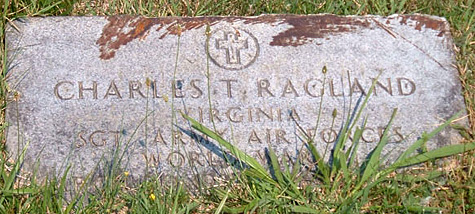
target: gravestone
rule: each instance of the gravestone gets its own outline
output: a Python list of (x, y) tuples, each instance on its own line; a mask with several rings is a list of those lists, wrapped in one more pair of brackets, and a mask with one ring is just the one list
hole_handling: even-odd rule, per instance
[[(6, 145), (14, 158), (27, 142), (24, 170), (36, 170), (38, 175), (59, 174), (70, 164), (70, 176), (81, 178), (93, 171), (99, 175), (109, 167), (115, 151), (124, 152), (121, 164), (136, 179), (147, 173), (188, 177), (196, 174), (213, 176), (231, 169), (223, 164), (223, 158), (226, 154), (216, 142), (195, 136), (189, 123), (179, 113), (185, 113), (217, 132), (230, 142), (262, 162), (266, 162), (264, 150), (270, 145), (285, 160), (294, 160), (297, 153), (307, 154), (304, 159), (311, 160), (304, 145), (305, 134), (314, 138), (317, 149), (327, 157), (340, 129), (361, 98), (365, 97), (373, 81), (378, 77), (374, 90), (358, 124), (362, 128), (363, 118), (367, 119), (358, 154), (360, 160), (376, 145), (390, 118), (393, 108), (398, 110), (384, 155), (389, 162), (393, 159), (425, 132), (431, 131), (464, 107), (460, 81), (454, 66), (453, 45), (448, 23), (444, 18), (424, 15), (360, 16), (310, 15), (264, 15), (256, 17), (239, 17), (151, 18), (124, 16), (100, 17), (55, 17), (19, 19), (6, 29), (9, 59), (8, 81), (11, 99), (7, 109), (8, 132)], [(456, 142), (460, 139), (456, 131), (448, 127), (427, 144), (431, 149)]]

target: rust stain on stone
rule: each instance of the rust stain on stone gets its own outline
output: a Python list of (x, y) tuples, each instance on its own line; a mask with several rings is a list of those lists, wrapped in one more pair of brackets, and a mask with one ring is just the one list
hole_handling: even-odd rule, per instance
[(114, 57), (117, 50), (122, 46), (137, 38), (144, 39), (147, 35), (148, 30), (154, 25), (153, 20), (142, 17), (122, 16), (112, 16), (108, 18), (109, 23), (105, 26), (104, 26), (102, 34), (100, 38), (96, 42), (100, 47), (100, 58), (105, 60), (110, 59)]
[(166, 30), (160, 37), (161, 40), (169, 34), (178, 35), (178, 24), (182, 25), (180, 29), (181, 32), (201, 27), (210, 22), (220, 19), (216, 17), (212, 18), (207, 18), (203, 17), (199, 18), (181, 18), (177, 17), (155, 18), (151, 18), (128, 16), (112, 16), (108, 18), (109, 23), (104, 26), (101, 37), (96, 42), (100, 47), (100, 58), (106, 60), (113, 58), (116, 52), (120, 47), (125, 45), (135, 39), (145, 39), (153, 25), (159, 25), (157, 31), (161, 30), (163, 27), (168, 26)]
[(356, 30), (361, 27), (365, 28), (370, 26), (370, 22), (365, 19), (360, 19), (352, 17), (342, 17), (334, 15), (303, 16), (289, 15), (284, 17), (283, 23), (287, 23), (293, 27), (273, 37), (273, 41), (269, 45), (276, 46), (298, 46), (306, 44), (310, 41), (311, 38), (324, 38), (331, 34), (337, 34), (349, 32)]
[[(118, 49), (135, 39), (142, 40), (146, 38), (153, 26), (158, 25), (156, 31), (162, 34), (158, 36), (160, 40), (170, 35), (178, 35), (193, 29), (198, 29), (207, 25), (213, 26), (219, 22), (226, 22), (230, 23), (240, 21), (245, 24), (249, 24), (253, 25), (262, 23), (275, 25), (284, 24), (291, 26), (287, 29), (274, 36), (270, 44), (272, 46), (298, 46), (306, 44), (310, 42), (312, 38), (324, 38), (328, 39), (328, 35), (333, 35), (356, 31), (358, 29), (370, 27), (371, 23), (370, 19), (363, 17), (348, 17), (325, 14), (326, 15), (310, 15), (306, 16), (298, 15), (264, 15), (257, 17), (173, 17), (151, 18), (128, 16), (112, 16), (107, 18), (109, 22), (103, 29), (102, 35), (96, 42), (100, 47), (100, 58), (106, 60), (113, 58)], [(400, 24), (410, 25), (409, 20), (414, 21), (416, 30), (421, 30), (423, 26), (431, 29), (441, 31), (437, 36), (442, 36), (448, 31), (447, 26), (445, 21), (421, 15), (400, 15), (401, 19)], [(388, 19), (385, 23), (390, 23)]]
[(279, 19), (280, 16), (267, 15), (268, 16), (252, 17), (175, 17), (151, 18), (128, 16), (112, 16), (107, 18), (109, 22), (108, 24), (104, 26), (101, 37), (96, 42), (100, 47), (100, 58), (106, 60), (113, 58), (117, 50), (122, 46), (124, 46), (135, 39), (145, 39), (154, 25), (158, 25), (156, 31), (160, 31), (165, 27), (165, 31), (158, 37), (162, 39), (169, 35), (177, 35), (189, 30), (200, 28), (207, 25), (214, 26), (217, 22), (224, 21), (230, 23), (239, 20), (244, 21), (245, 24), (252, 24), (274, 22)]
[(415, 22), (415, 29), (420, 31), (423, 27), (438, 31), (440, 31), (438, 35), (436, 36), (442, 37), (445, 33), (449, 31), (446, 22), (440, 19), (435, 19), (428, 16), (422, 15), (401, 15), (402, 18), (400, 22), (402, 24), (408, 25), (408, 20), (416, 21)]
[(113, 58), (117, 50), (135, 39), (145, 39), (154, 25), (158, 25), (156, 31), (160, 32), (159, 39), (163, 39), (169, 35), (177, 35), (193, 29), (198, 29), (207, 25), (213, 26), (219, 22), (226, 22), (230, 23), (240, 21), (245, 24), (249, 24), (253, 25), (262, 23), (275, 25), (284, 24), (290, 25), (290, 28), (276, 35), (270, 43), (271, 46), (298, 46), (306, 44), (313, 38), (324, 38), (330, 35), (339, 34), (353, 31), (370, 26), (369, 19), (353, 17), (344, 17), (333, 15), (311, 15), (307, 16), (297, 15), (264, 15), (257, 17), (174, 17), (152, 18), (125, 16), (114, 16), (108, 17), (109, 23), (105, 25), (101, 36), (96, 42), (100, 47), (100, 58), (106, 60)]
[[(185, 17), (183, 18), (168, 18), (166, 23), (163, 23), (159, 28), (158, 26), (157, 31), (160, 31), (165, 25), (169, 25), (166, 29), (166, 33), (165, 31), (159, 38), (162, 39), (169, 35), (177, 35), (186, 31), (199, 28), (208, 25), (206, 24), (213, 25), (216, 23), (218, 18), (216, 17), (197, 17), (195, 18)], [(226, 19), (222, 18), (220, 19), (224, 20)]]

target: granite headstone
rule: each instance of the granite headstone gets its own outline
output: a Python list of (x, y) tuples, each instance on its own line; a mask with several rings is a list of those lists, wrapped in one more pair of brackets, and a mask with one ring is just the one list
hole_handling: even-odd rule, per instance
[[(7, 146), (13, 157), (29, 142), (23, 169), (37, 171), (38, 175), (54, 174), (59, 175), (68, 165), (72, 166), (70, 175), (80, 178), (94, 170), (100, 174), (113, 157), (114, 151), (124, 152), (122, 164), (132, 177), (140, 178), (147, 172), (186, 177), (191, 174), (214, 175), (230, 169), (223, 164), (223, 153), (217, 143), (203, 138), (195, 139), (189, 123), (180, 116), (180, 111), (187, 114), (219, 133), (231, 143), (265, 163), (265, 148), (271, 146), (285, 160), (293, 160), (298, 152), (305, 154), (304, 133), (315, 138), (317, 148), (327, 156), (342, 125), (362, 97), (366, 96), (373, 81), (380, 75), (363, 115), (367, 120), (358, 154), (361, 159), (377, 144), (395, 108), (399, 110), (390, 132), (390, 141), (383, 153), (389, 162), (425, 132), (431, 131), (457, 112), (465, 108), (459, 78), (454, 63), (453, 45), (448, 22), (443, 18), (417, 14), (413, 15), (371, 16), (299, 15), (264, 15), (256, 17), (207, 17), (183, 18), (175, 17), (153, 18), (126, 16), (96, 17), (55, 17), (19, 19), (7, 27), (7, 39), (9, 59), (8, 81), (10, 89), (10, 101), (7, 111), (8, 130)], [(448, 127), (427, 144), (431, 148), (458, 142), (458, 133)]]

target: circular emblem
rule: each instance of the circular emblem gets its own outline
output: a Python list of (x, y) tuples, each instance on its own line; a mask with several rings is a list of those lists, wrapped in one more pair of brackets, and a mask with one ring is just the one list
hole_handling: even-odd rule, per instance
[(229, 27), (213, 31), (207, 41), (208, 54), (213, 63), (222, 68), (230, 70), (239, 70), (248, 67), (257, 59), (259, 52), (259, 47), (257, 39), (249, 32), (244, 29)]

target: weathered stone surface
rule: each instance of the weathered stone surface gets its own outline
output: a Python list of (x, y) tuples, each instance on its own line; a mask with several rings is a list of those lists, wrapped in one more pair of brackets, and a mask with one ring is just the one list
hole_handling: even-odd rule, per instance
[[(377, 85), (364, 114), (368, 121), (358, 155), (362, 157), (375, 146), (394, 108), (399, 108), (385, 153), (388, 160), (392, 160), (425, 131), (430, 131), (464, 107), (460, 83), (453, 62), (452, 41), (446, 20), (438, 17), (419, 15), (408, 15), (349, 17), (329, 15), (296, 16), (292, 15), (265, 15), (257, 17), (150, 18), (125, 16), (105, 17), (63, 17), (31, 18), (19, 20), (7, 29), (10, 64), (8, 80), (14, 99), (8, 106), (7, 117), (9, 123), (7, 147), (14, 154), (30, 141), (25, 164), (26, 169), (33, 169), (35, 160), (40, 160), (39, 174), (58, 173), (71, 163), (73, 176), (83, 176), (99, 165), (99, 172), (109, 165), (97, 163), (111, 159), (111, 151), (118, 146), (126, 149), (123, 164), (132, 176), (139, 177), (147, 171), (169, 175), (214, 175), (215, 170), (221, 170), (218, 145), (210, 143), (200, 144), (189, 136), (190, 125), (178, 114), (179, 110), (187, 113), (209, 127), (213, 127), (212, 118), (219, 133), (240, 148), (261, 160), (265, 160), (264, 149), (270, 145), (280, 154), (294, 159), (298, 150), (305, 151), (299, 126), (315, 137), (318, 149), (323, 153), (328, 150), (342, 124), (362, 93), (366, 94), (374, 78), (381, 74)], [(454, 130), (446, 129), (428, 144), (430, 148), (456, 142), (458, 135)], [(321, 109), (321, 119), (315, 132), (319, 109)], [(321, 71), (325, 65), (327, 69), (326, 75)], [(331, 117), (336, 108), (336, 118)]]

